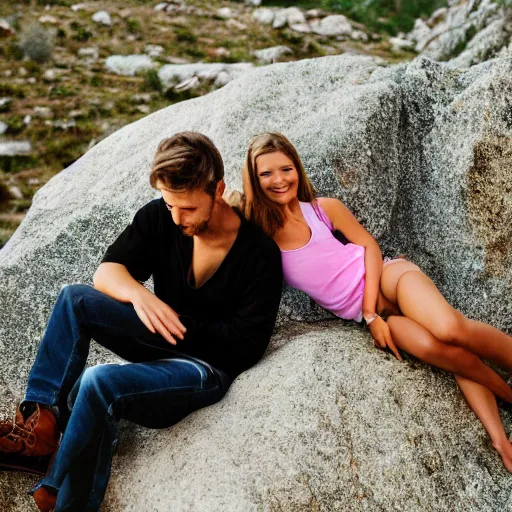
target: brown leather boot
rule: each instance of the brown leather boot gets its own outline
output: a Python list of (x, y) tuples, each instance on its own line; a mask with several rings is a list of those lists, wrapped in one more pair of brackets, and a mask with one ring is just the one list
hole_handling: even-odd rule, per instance
[(50, 512), (54, 510), (56, 504), (57, 496), (55, 492), (44, 487), (41, 487), (33, 493), (33, 497), (35, 501), (37, 506), (41, 512)]
[(50, 460), (57, 449), (60, 433), (54, 414), (48, 409), (36, 404), (36, 410), (25, 420), (19, 408), (18, 408), (15, 421), (3, 421), (0, 425), (0, 470), (20, 471), (42, 475), (46, 474)]

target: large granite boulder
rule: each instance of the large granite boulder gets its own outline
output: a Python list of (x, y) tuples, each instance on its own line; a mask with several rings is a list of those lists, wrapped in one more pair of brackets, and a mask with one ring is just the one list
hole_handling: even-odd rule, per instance
[[(512, 59), (494, 60), (462, 72), (423, 58), (394, 67), (384, 67), (368, 57), (339, 56), (270, 66), (248, 72), (215, 93), (163, 109), (109, 136), (39, 191), (24, 222), (0, 253), (0, 359), (1, 413), (9, 412), (22, 395), (25, 380), (52, 305), (63, 283), (89, 282), (105, 248), (140, 206), (157, 195), (148, 185), (148, 173), (157, 143), (164, 137), (189, 128), (211, 136), (225, 157), (227, 185), (233, 190), (241, 186), (240, 171), (249, 137), (264, 130), (282, 130), (295, 144), (318, 191), (341, 198), (376, 237), (388, 255), (405, 252), (428, 272), (453, 304), (467, 314), (512, 332), (512, 275), (510, 178), (512, 139), (510, 108)], [(135, 428), (124, 429), (104, 510), (206, 511), (302, 510), (506, 510), (512, 484), (475, 417), (463, 404), (450, 376), (409, 360), (402, 364), (373, 348), (366, 332), (338, 321), (315, 325), (295, 324), (291, 320), (328, 317), (300, 293), (287, 291), (282, 304), (279, 329), (264, 360), (237, 380), (223, 402), (195, 414), (173, 428), (158, 432)], [(35, 480), (29, 477), (0, 473), (0, 509), (14, 512), (32, 510), (22, 490)], [(113, 359), (94, 347), (91, 363)]]

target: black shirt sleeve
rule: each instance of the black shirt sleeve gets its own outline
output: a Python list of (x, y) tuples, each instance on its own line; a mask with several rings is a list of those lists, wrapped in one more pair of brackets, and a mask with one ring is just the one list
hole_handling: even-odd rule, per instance
[(109, 262), (118, 263), (125, 266), (134, 279), (142, 282), (148, 280), (153, 271), (154, 261), (155, 228), (158, 221), (157, 209), (158, 209), (157, 201), (152, 201), (139, 210), (136, 214), (132, 222), (118, 237), (113, 244), (109, 246), (102, 260), (102, 263)]
[(179, 317), (187, 329), (184, 342), (194, 344), (194, 351), (210, 355), (209, 360), (214, 361), (218, 358), (228, 357), (238, 368), (237, 373), (249, 368), (259, 360), (267, 348), (274, 326), (280, 302), (283, 282), (280, 251), (272, 241), (263, 257), (254, 258), (247, 262), (247, 278), (244, 283), (241, 303), (230, 320), (206, 321), (189, 317)]

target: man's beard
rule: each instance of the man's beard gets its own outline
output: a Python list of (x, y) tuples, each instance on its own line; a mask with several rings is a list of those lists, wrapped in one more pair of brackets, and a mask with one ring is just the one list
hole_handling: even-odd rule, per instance
[(206, 218), (199, 222), (190, 226), (185, 226), (179, 225), (182, 232), (185, 236), (193, 237), (199, 235), (207, 230), (211, 217), (214, 206), (213, 200), (210, 209)]
[(179, 226), (183, 234), (190, 237), (196, 236), (202, 233), (208, 228), (210, 218), (207, 219), (202, 221), (191, 226), (182, 227), (184, 226)]

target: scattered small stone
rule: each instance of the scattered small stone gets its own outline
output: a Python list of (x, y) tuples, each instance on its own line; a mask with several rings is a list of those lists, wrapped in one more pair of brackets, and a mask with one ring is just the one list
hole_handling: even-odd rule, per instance
[(48, 107), (42, 106), (35, 106), (33, 112), (34, 117), (36, 117), (45, 119), (49, 119), (53, 118), (54, 114), (52, 110)]
[(114, 55), (107, 58), (105, 62), (105, 66), (107, 70), (115, 74), (127, 76), (135, 76), (136, 73), (150, 69), (153, 69), (156, 65), (148, 55), (130, 55), (126, 56)]
[(6, 97), (2, 97), (1, 99), (0, 97), (0, 112), (3, 112), (9, 109), (10, 105), (12, 101), (10, 98)]
[(168, 3), (166, 2), (162, 2), (158, 4), (154, 7), (154, 10), (158, 12), (161, 11), (165, 11), (168, 5)]
[(281, 28), (288, 25), (301, 24), (306, 23), (306, 19), (302, 10), (296, 7), (288, 7), (290, 8), (280, 9), (275, 12), (273, 22), (273, 28)]
[(308, 10), (304, 13), (307, 19), (316, 18), (318, 18), (322, 16), (323, 15), (321, 10), (317, 9), (312, 9)]
[(147, 105), (138, 105), (136, 108), (136, 110), (144, 114), (148, 114), (151, 112), (151, 108)]
[(227, 26), (241, 31), (245, 31), (247, 29), (247, 25), (233, 18), (232, 18), (228, 20), (227, 20), (226, 24)]
[(391, 45), (391, 50), (393, 53), (397, 53), (401, 52), (405, 50), (413, 50), (415, 45), (414, 46), (414, 42), (396, 37), (390, 37), (389, 41)]
[(0, 143), (0, 156), (13, 156), (26, 155), (32, 153), (32, 147), (30, 141), (5, 141)]
[(31, 123), (32, 119), (31, 115), (27, 115), (29, 114), (25, 115), (24, 120), (23, 118), (23, 123), (27, 126)]
[(416, 43), (415, 49), (418, 52), (422, 51), (428, 42), (430, 38), (430, 28), (422, 19), (418, 18), (415, 22), (413, 30), (407, 35), (408, 39)]
[(251, 6), (257, 7), (261, 5), (262, 1), (263, 0), (244, 0), (244, 3), (248, 5), (253, 5)]
[(153, 58), (157, 58), (161, 56), (164, 53), (165, 49), (161, 45), (157, 45), (149, 44), (145, 46), (144, 51), (146, 54)]
[(57, 80), (58, 79), (58, 75), (55, 69), (47, 69), (43, 74), (43, 80), (47, 81), (48, 82), (53, 82)]
[(253, 54), (255, 56), (264, 63), (268, 63), (273, 62), (278, 59), (283, 55), (288, 54), (292, 54), (293, 52), (289, 47), (280, 45), (281, 46), (276, 46), (254, 51)]
[(80, 48), (77, 53), (79, 57), (87, 58), (93, 60), (97, 60), (99, 57), (99, 48), (97, 47), (87, 47), (83, 48)]
[(194, 88), (198, 86), (200, 82), (198, 77), (197, 76), (193, 76), (193, 77), (187, 79), (175, 86), (174, 85), (174, 90), (183, 92)]
[(86, 117), (87, 113), (86, 111), (80, 109), (77, 109), (69, 111), (68, 116), (73, 119), (79, 118), (82, 117)]
[(127, 36), (126, 34), (125, 40), (128, 42), (134, 42), (138, 37), (134, 34), (128, 34)]
[(253, 18), (257, 20), (259, 23), (264, 24), (272, 24), (274, 19), (274, 12), (272, 9), (266, 8), (258, 8), (260, 9), (256, 9), (253, 13)]
[(64, 130), (68, 130), (68, 129), (76, 127), (76, 123), (75, 120), (66, 121), (62, 120), (59, 120), (55, 121), (46, 121), (45, 124), (50, 125), (56, 128), (58, 128)]
[(132, 101), (135, 103), (148, 103), (152, 100), (152, 95), (149, 93), (137, 93), (132, 96)]
[(217, 16), (221, 17), (219, 18), (227, 19), (232, 18), (235, 14), (229, 7), (225, 7), (217, 10)]
[(350, 23), (346, 17), (342, 15), (330, 15), (319, 21), (314, 19), (311, 23), (312, 31), (317, 34), (327, 36), (350, 35), (353, 29)]
[(29, 74), (27, 70), (27, 69), (22, 66), (23, 67), (18, 68), (18, 75), (24, 77), (28, 75)]
[(221, 86), (253, 68), (253, 64), (249, 63), (237, 63), (233, 64), (215, 63), (193, 63), (195, 64), (173, 65), (163, 65), (157, 73), (161, 82), (166, 89), (171, 89), (177, 86), (182, 88), (191, 86), (188, 80), (197, 77), (200, 82), (213, 82), (215, 86)]
[(15, 185), (12, 185), (8, 187), (8, 190), (12, 197), (16, 199), (23, 199), (23, 194), (19, 186)]
[(42, 24), (50, 24), (54, 25), (59, 23), (59, 21), (56, 17), (49, 15), (44, 15), (39, 18), (39, 22)]
[(351, 32), (350, 37), (351, 39), (355, 40), (368, 41), (368, 35), (364, 32), (361, 30), (355, 30)]
[(2, 121), (0, 121), (0, 135), (1, 135), (5, 134), (9, 127), (10, 126), (6, 123)]
[(170, 56), (165, 58), (165, 61), (170, 63), (171, 64), (189, 64), (190, 62), (189, 60), (185, 58), (179, 57)]
[(231, 53), (229, 50), (224, 47), (219, 47), (214, 50), (214, 55), (217, 57), (222, 58), (226, 58), (230, 57)]
[(14, 28), (10, 25), (8, 21), (2, 18), (0, 18), (0, 37), (5, 37), (13, 35), (15, 32)]
[(78, 3), (80, 4), (75, 4), (71, 6), (71, 9), (75, 12), (77, 12), (81, 10), (86, 10), (88, 7), (89, 6), (85, 3)]
[(27, 78), (27, 83), (30, 84), (35, 84), (37, 81), (38, 80), (34, 77), (31, 77)]
[(303, 23), (299, 24), (294, 24), (290, 26), (290, 29), (300, 33), (309, 33), (313, 32), (311, 26), (307, 23)]
[(102, 24), (107, 26), (111, 26), (112, 24), (112, 20), (110, 14), (106, 11), (99, 11), (95, 13), (94, 13), (92, 17), (92, 19), (95, 23)]
[(118, 13), (121, 18), (124, 19), (125, 19), (131, 16), (132, 14), (132, 10), (128, 8), (129, 9), (123, 9)]
[(27, 184), (31, 186), (37, 186), (41, 184), (41, 180), (37, 178), (30, 178), (27, 180)]
[(12, 74), (12, 70), (5, 70), (4, 72), (4, 76), (7, 77), (11, 77), (13, 73)]

